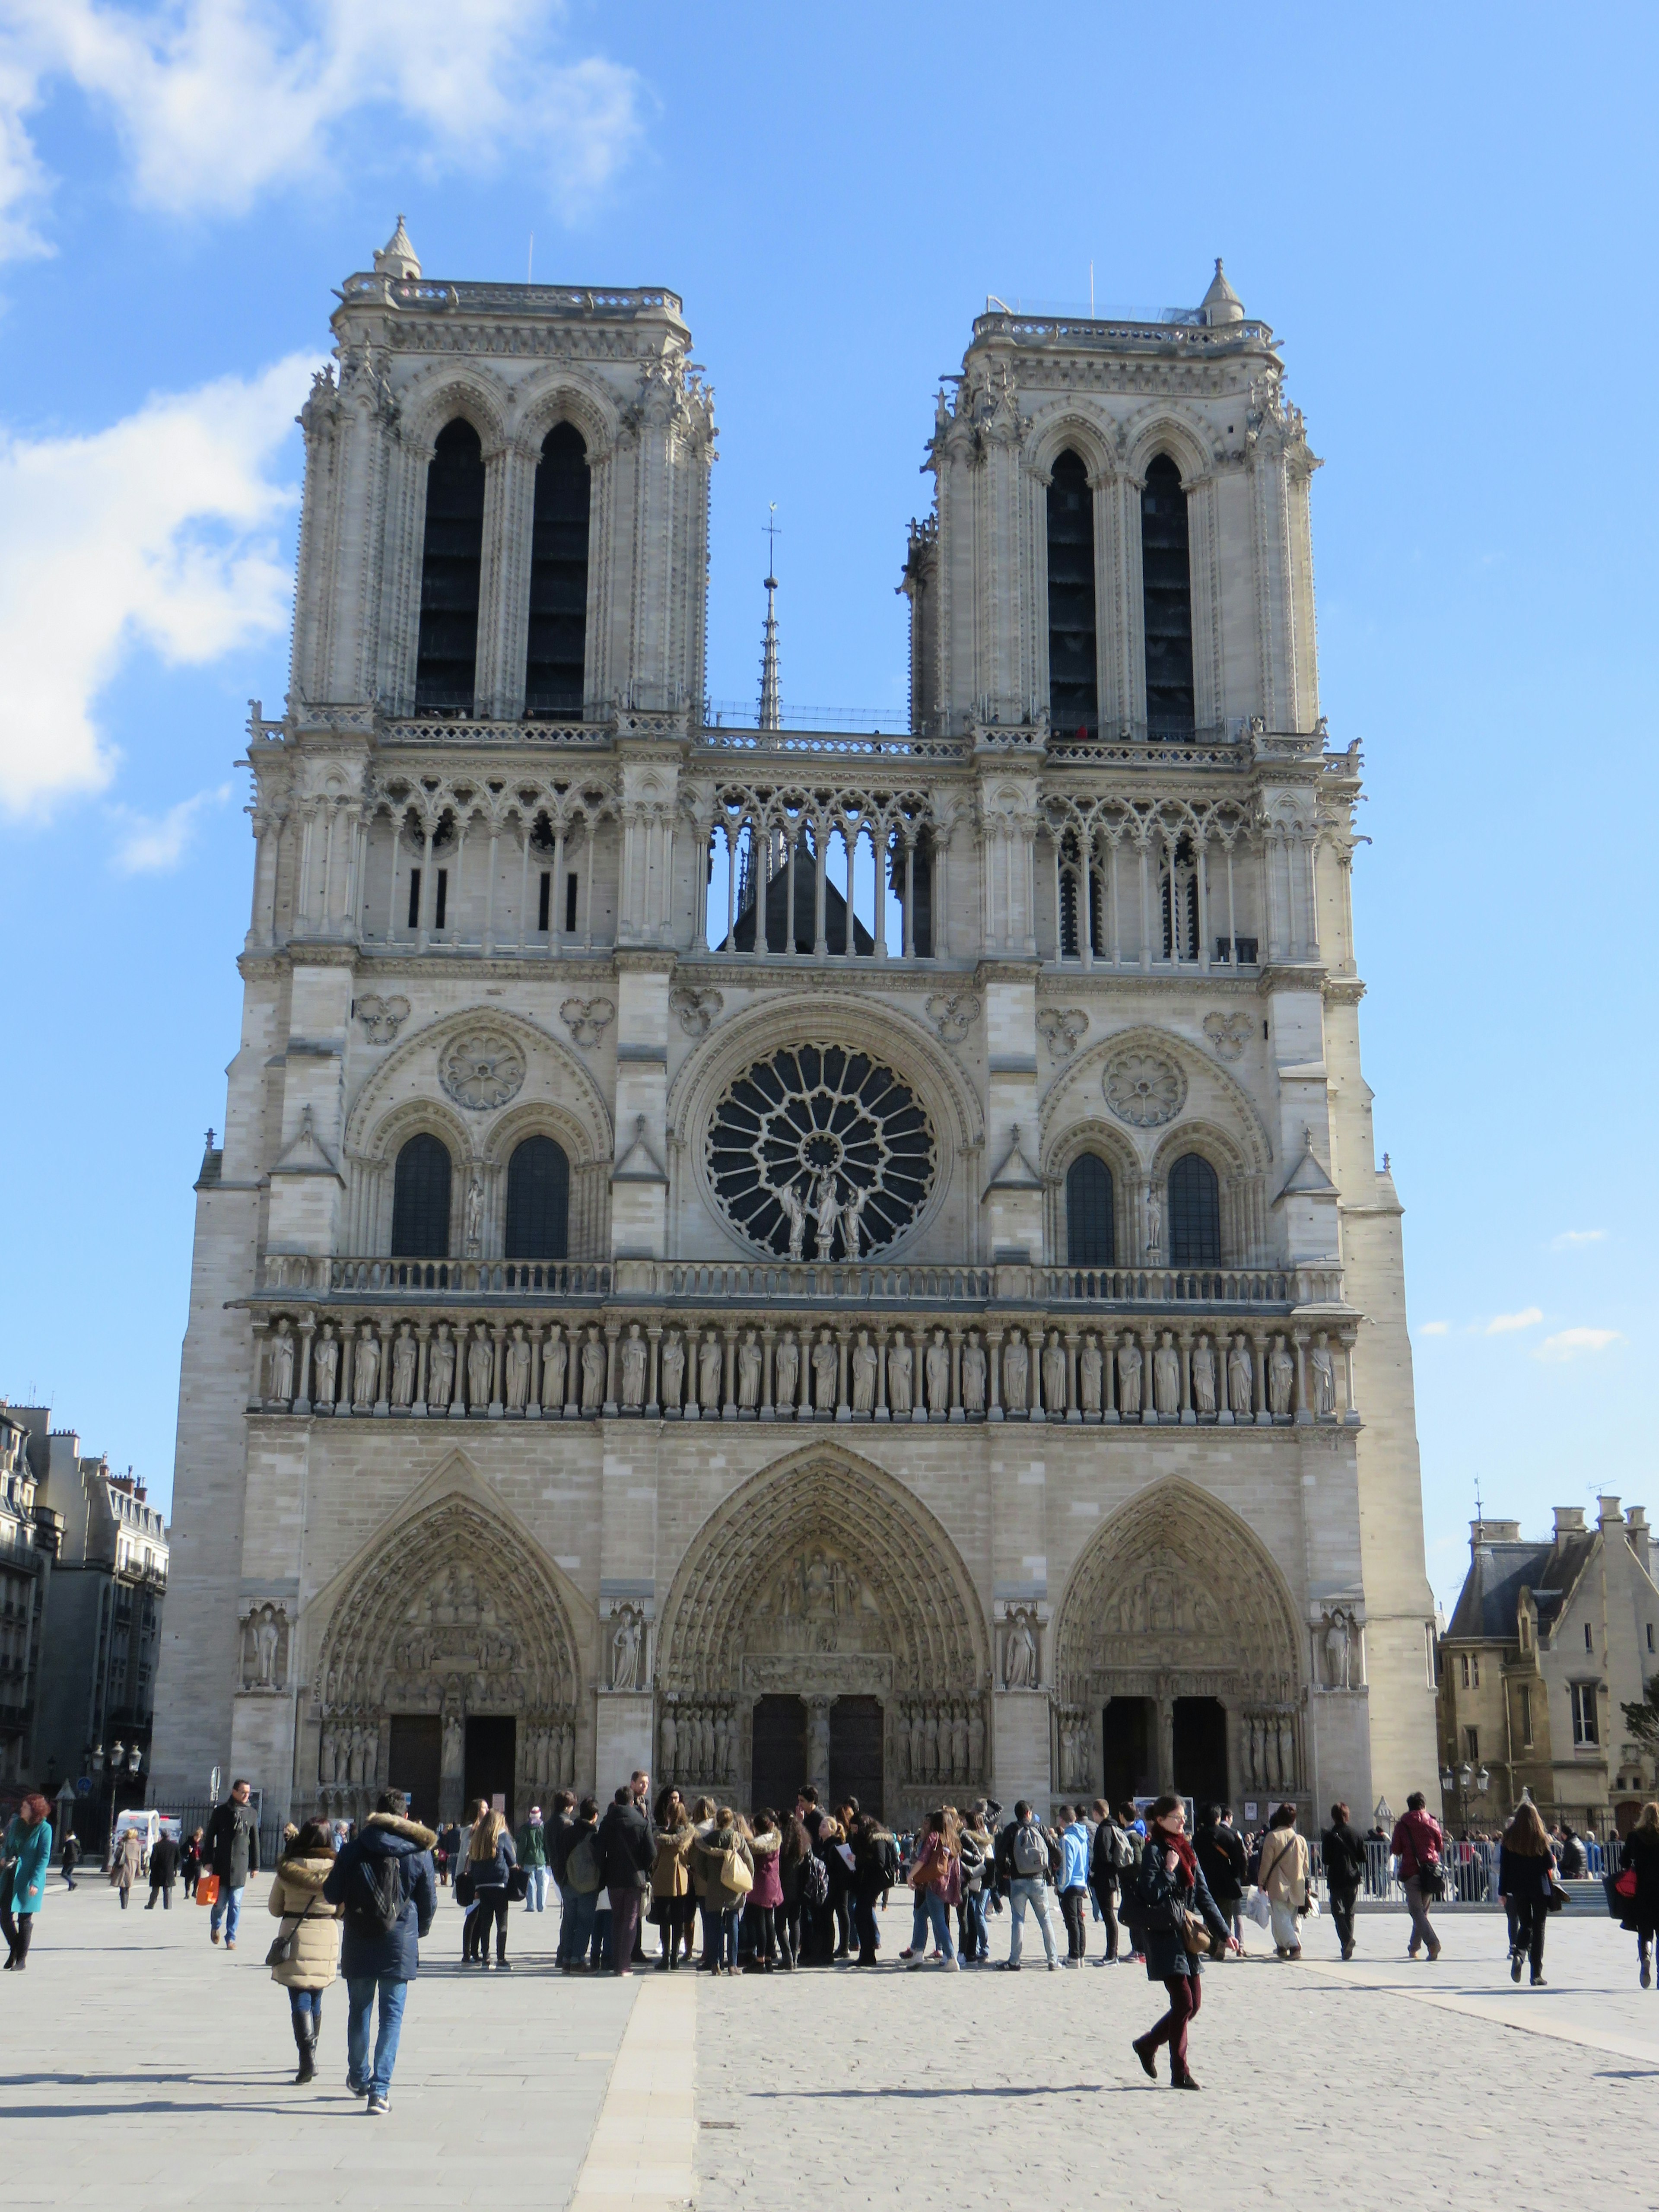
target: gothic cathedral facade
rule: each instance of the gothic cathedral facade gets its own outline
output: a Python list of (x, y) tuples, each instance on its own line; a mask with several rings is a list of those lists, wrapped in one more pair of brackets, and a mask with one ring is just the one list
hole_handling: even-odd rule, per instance
[(198, 1796), (215, 1763), (258, 1783), (270, 1806), (356, 1812), (390, 1782), (429, 1817), (494, 1794), (515, 1814), (558, 1786), (608, 1789), (633, 1771), (742, 1802), (775, 1802), (806, 1779), (907, 1820), (934, 1802), (1143, 1794), (1396, 1806), (1436, 1771), (1431, 1630), (1397, 1195), (1374, 1158), (1349, 894), (1359, 754), (1332, 749), (1318, 706), (1306, 440), (1272, 336), (1218, 276), (1201, 307), (1152, 322), (981, 316), (927, 448), (934, 505), (904, 550), (913, 654), (908, 730), (885, 737), (781, 728), (773, 682), (747, 726), (708, 714), (703, 667), (712, 408), (675, 295), (428, 280), (401, 226), (333, 314), (336, 354), (304, 406), (306, 474), (288, 711), (250, 724), (256, 863), (225, 1132), (203, 1161), (179, 1407), (173, 1556), (154, 1765), (157, 1791)]

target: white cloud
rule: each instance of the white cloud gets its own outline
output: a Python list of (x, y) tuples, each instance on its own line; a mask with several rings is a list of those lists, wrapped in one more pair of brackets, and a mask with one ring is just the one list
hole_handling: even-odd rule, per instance
[(281, 556), (277, 533), (298, 493), (271, 473), (315, 363), (295, 355), (248, 380), (226, 377), (186, 393), (157, 397), (110, 428), (82, 437), (19, 438), (0, 434), (0, 665), (6, 672), (6, 713), (0, 719), (0, 807), (37, 811), (65, 793), (102, 787), (112, 772), (112, 756), (94, 720), (96, 701), (134, 645), (145, 644), (173, 665), (201, 665), (286, 627), (291, 592), (291, 567)]
[(1560, 1233), (1552, 1240), (1550, 1249), (1559, 1251), (1591, 1245), (1605, 1240), (1607, 1232), (1601, 1229), (1570, 1231)]
[(641, 89), (635, 72), (599, 57), (565, 60), (556, 49), (563, 0), (289, 0), (276, 7), (250, 0), (171, 0), (150, 10), (84, 0), (0, 0), (0, 252), (38, 248), (31, 213), (45, 185), (27, 135), (27, 115), (67, 81), (112, 118), (126, 155), (133, 194), (142, 203), (176, 215), (242, 214), (267, 190), (327, 182), (353, 120), (353, 158), (361, 163), (364, 112), (386, 110), (397, 118), (406, 155), (430, 168), (487, 168), (513, 155), (538, 160), (568, 203), (600, 189), (630, 153), (641, 131)]
[(1450, 1324), (1443, 1321), (1434, 1321), (1420, 1324), (1417, 1332), (1419, 1335), (1437, 1337), (1448, 1335)]
[(1486, 1324), (1485, 1333), (1490, 1336), (1522, 1331), (1540, 1323), (1543, 1318), (1542, 1310), (1534, 1306), (1514, 1313), (1494, 1316)]
[(1534, 1358), (1556, 1364), (1570, 1360), (1581, 1354), (1599, 1352), (1625, 1340), (1620, 1332), (1613, 1329), (1577, 1327), (1552, 1334), (1533, 1351)]
[(125, 823), (124, 834), (115, 856), (115, 866), (124, 874), (168, 872), (179, 865), (191, 841), (198, 816), (207, 808), (226, 805), (232, 795), (229, 783), (200, 792), (173, 806), (157, 817), (125, 809), (118, 810), (118, 817)]

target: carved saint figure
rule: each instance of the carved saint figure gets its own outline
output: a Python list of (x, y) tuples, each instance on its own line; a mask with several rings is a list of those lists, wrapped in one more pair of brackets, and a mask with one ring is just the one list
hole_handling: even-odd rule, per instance
[(1163, 1233), (1163, 1200), (1162, 1192), (1156, 1182), (1149, 1182), (1146, 1200), (1146, 1257), (1156, 1263), (1160, 1255)]
[(258, 1687), (268, 1688), (275, 1686), (279, 1630), (271, 1607), (266, 1605), (258, 1618), (256, 1633), (257, 1657), (257, 1678)]
[(1067, 1407), (1068, 1382), (1066, 1351), (1057, 1331), (1051, 1331), (1042, 1357), (1042, 1390), (1045, 1407), (1051, 1416), (1063, 1416)]
[(895, 1339), (888, 1352), (888, 1395), (890, 1408), (895, 1418), (908, 1417), (912, 1410), (914, 1355), (908, 1341), (901, 1333)]
[(870, 1194), (868, 1187), (854, 1185), (842, 1208), (842, 1222), (846, 1255), (849, 1261), (858, 1261), (861, 1251), (863, 1213)]
[(1010, 1689), (1029, 1689), (1037, 1686), (1037, 1649), (1030, 1615), (1021, 1611), (1010, 1617), (1007, 1626), (1005, 1652), (1005, 1686)]
[(1275, 1417), (1285, 1417), (1291, 1413), (1294, 1378), (1294, 1360), (1288, 1350), (1283, 1334), (1274, 1337), (1267, 1364), (1267, 1382), (1270, 1408)]
[(1026, 1346), (1019, 1331), (1013, 1330), (1003, 1352), (1003, 1396), (1005, 1409), (1011, 1413), (1026, 1411), (1028, 1407), (1029, 1356)]
[(541, 1402), (544, 1409), (562, 1410), (565, 1403), (568, 1353), (567, 1345), (558, 1327), (555, 1325), (551, 1330), (544, 1353), (541, 1389)]
[(813, 1207), (816, 1223), (816, 1253), (818, 1259), (827, 1261), (831, 1257), (835, 1232), (842, 1214), (834, 1172), (827, 1168), (820, 1174), (815, 1188)]
[(930, 1778), (939, 1775), (939, 1717), (936, 1709), (929, 1707), (926, 1712), (924, 1755), (926, 1772)]
[(286, 1319), (278, 1322), (276, 1332), (270, 1340), (269, 1399), (285, 1405), (293, 1398), (295, 1342)]
[(428, 1346), (426, 1401), (430, 1412), (441, 1413), (447, 1409), (453, 1394), (455, 1348), (448, 1322), (441, 1322)]
[(628, 1335), (619, 1346), (619, 1362), (621, 1371), (621, 1402), (624, 1408), (639, 1409), (644, 1406), (647, 1350), (638, 1323), (630, 1323)]
[(961, 1375), (962, 1400), (965, 1412), (973, 1416), (982, 1415), (986, 1407), (987, 1356), (985, 1349), (977, 1335), (970, 1335), (962, 1352)]
[(313, 1403), (319, 1407), (332, 1407), (336, 1397), (340, 1347), (332, 1323), (325, 1323), (313, 1352)]
[(781, 1408), (794, 1407), (797, 1399), (799, 1379), (799, 1352), (793, 1332), (786, 1330), (775, 1352), (775, 1391), (776, 1405)]
[(1227, 1368), (1229, 1405), (1236, 1420), (1250, 1419), (1253, 1410), (1254, 1363), (1248, 1340), (1242, 1332), (1235, 1335), (1228, 1355)]
[(367, 1412), (372, 1408), (377, 1399), (380, 1363), (380, 1347), (372, 1328), (365, 1328), (357, 1343), (353, 1375), (353, 1401), (355, 1408)]
[(598, 1411), (603, 1402), (605, 1380), (606, 1354), (597, 1326), (590, 1325), (581, 1352), (581, 1403), (584, 1412)]
[(788, 1257), (792, 1261), (800, 1261), (804, 1255), (806, 1211), (793, 1181), (784, 1184), (775, 1194), (781, 1208), (789, 1225)]
[(821, 1789), (827, 1781), (830, 1765), (830, 1699), (817, 1697), (811, 1703), (809, 1730), (809, 1767), (811, 1776)]
[(968, 1777), (968, 1725), (966, 1715), (961, 1705), (953, 1706), (951, 1719), (951, 1759), (952, 1778), (963, 1781)]
[(470, 1183), (465, 1203), (465, 1250), (467, 1255), (476, 1257), (480, 1254), (483, 1207), (483, 1186), (481, 1177), (475, 1174)]
[(1335, 1381), (1334, 1364), (1327, 1334), (1322, 1331), (1316, 1334), (1310, 1358), (1313, 1382), (1316, 1414), (1321, 1419), (1334, 1418), (1335, 1411)]
[(680, 1408), (683, 1401), (685, 1355), (683, 1340), (678, 1332), (672, 1332), (663, 1340), (660, 1358), (662, 1405), (665, 1410)]
[(516, 1324), (505, 1353), (505, 1398), (507, 1406), (512, 1410), (522, 1412), (528, 1402), (531, 1370), (531, 1347), (522, 1324)]
[(924, 1733), (921, 1707), (911, 1706), (908, 1719), (909, 1775), (912, 1781), (920, 1781), (925, 1778), (924, 1767)]
[(1324, 1635), (1324, 1654), (1328, 1686), (1333, 1690), (1346, 1692), (1352, 1688), (1353, 1635), (1351, 1617), (1340, 1608), (1335, 1608), (1327, 1614)]
[(828, 1330), (823, 1329), (812, 1352), (811, 1359), (815, 1408), (818, 1413), (834, 1412), (836, 1403), (838, 1360), (836, 1350)]
[(1144, 1361), (1140, 1347), (1133, 1335), (1126, 1333), (1117, 1349), (1118, 1397), (1119, 1408), (1124, 1418), (1139, 1418), (1141, 1409), (1142, 1377)]
[(641, 1643), (641, 1619), (635, 1607), (623, 1606), (617, 1614), (611, 1643), (612, 1689), (632, 1692), (639, 1687), (638, 1679)]
[(441, 1758), (441, 1772), (446, 1776), (459, 1777), (462, 1773), (464, 1757), (464, 1734), (461, 1718), (458, 1713), (452, 1711), (444, 1717)]
[(477, 1411), (486, 1408), (491, 1401), (494, 1370), (494, 1351), (485, 1323), (478, 1322), (475, 1326), (467, 1350), (466, 1368), (469, 1409)]
[(702, 1339), (698, 1352), (698, 1395), (701, 1408), (706, 1413), (718, 1414), (721, 1405), (722, 1357), (719, 1340), (711, 1333)]
[(925, 1363), (928, 1411), (933, 1418), (945, 1419), (950, 1409), (951, 1355), (943, 1328), (935, 1328), (927, 1351)]
[(1212, 1416), (1216, 1413), (1217, 1370), (1215, 1355), (1207, 1335), (1201, 1334), (1191, 1358), (1192, 1389), (1196, 1411), (1200, 1417)]
[(325, 1785), (332, 1785), (336, 1780), (337, 1749), (335, 1732), (331, 1726), (325, 1726), (322, 1732), (319, 1747), (319, 1774), (320, 1782)]
[(861, 1330), (851, 1355), (852, 1395), (853, 1411), (867, 1413), (873, 1412), (876, 1376), (876, 1352), (869, 1340), (868, 1331)]
[(659, 1732), (662, 1769), (665, 1778), (672, 1779), (678, 1771), (676, 1762), (678, 1745), (678, 1729), (674, 1705), (669, 1704), (665, 1705)]
[(1098, 1415), (1103, 1410), (1103, 1361), (1097, 1339), (1091, 1334), (1085, 1340), (1079, 1359), (1079, 1382), (1082, 1409), (1086, 1415)]
[(762, 1364), (762, 1347), (753, 1328), (745, 1331), (744, 1340), (738, 1351), (737, 1362), (739, 1410), (755, 1411), (759, 1404)]
[(1181, 1411), (1181, 1357), (1170, 1332), (1164, 1331), (1154, 1358), (1154, 1384), (1156, 1409), (1162, 1417), (1178, 1417)]
[(400, 1324), (399, 1333), (392, 1347), (392, 1375), (391, 1401), (393, 1407), (406, 1409), (413, 1403), (419, 1346), (409, 1322)]

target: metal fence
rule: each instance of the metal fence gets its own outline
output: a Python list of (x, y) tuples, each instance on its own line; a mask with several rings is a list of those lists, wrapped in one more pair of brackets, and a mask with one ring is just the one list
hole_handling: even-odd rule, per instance
[[(1443, 1891), (1439, 1907), (1474, 1906), (1495, 1907), (1498, 1902), (1499, 1844), (1495, 1841), (1448, 1839), (1443, 1862)], [(1386, 1842), (1367, 1840), (1365, 1845), (1367, 1866), (1360, 1901), (1404, 1905), (1406, 1899), (1396, 1863)], [(1588, 1893), (1598, 1897), (1601, 1878), (1609, 1867), (1609, 1855), (1603, 1846), (1589, 1838), (1583, 1838), (1589, 1862)], [(1310, 1840), (1310, 1848), (1314, 1871), (1323, 1880), (1322, 1851), (1318, 1840)]]

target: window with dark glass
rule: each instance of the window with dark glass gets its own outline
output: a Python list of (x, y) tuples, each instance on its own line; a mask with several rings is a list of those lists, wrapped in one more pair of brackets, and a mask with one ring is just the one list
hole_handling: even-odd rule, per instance
[(1149, 465), (1142, 495), (1141, 532), (1147, 730), (1149, 737), (1188, 736), (1194, 727), (1194, 705), (1190, 566), (1187, 496), (1176, 464), (1167, 454), (1159, 454)]
[(1220, 1262), (1219, 1184), (1213, 1167), (1200, 1155), (1190, 1153), (1178, 1158), (1170, 1170), (1168, 1186), (1170, 1254), (1173, 1266), (1189, 1267), (1217, 1267)]
[(457, 419), (440, 432), (428, 477), (416, 699), (416, 712), (428, 709), (474, 711), (485, 484), (485, 473), (479, 436), (470, 422)]
[(535, 480), (524, 711), (528, 714), (580, 717), (585, 701), (585, 660), (591, 475), (583, 439), (568, 422), (556, 426), (544, 441)]
[(440, 1138), (424, 1132), (409, 1139), (398, 1152), (395, 1170), (392, 1246), (392, 1256), (441, 1258), (449, 1253), (452, 1165), (450, 1154)]
[(569, 1169), (567, 1155), (556, 1141), (538, 1134), (524, 1139), (514, 1151), (508, 1164), (505, 1252), (507, 1259), (562, 1259), (568, 1256)]
[(1113, 1183), (1109, 1169), (1099, 1157), (1085, 1152), (1072, 1163), (1066, 1177), (1066, 1248), (1068, 1263), (1074, 1267), (1111, 1267), (1115, 1261)]
[(1177, 842), (1172, 858), (1167, 853), (1160, 868), (1164, 957), (1195, 961), (1199, 952), (1199, 909), (1197, 872), (1191, 839), (1184, 835)]
[(1056, 458), (1047, 494), (1048, 623), (1051, 726), (1057, 736), (1097, 730), (1095, 551), (1091, 492), (1083, 459), (1069, 448)]

